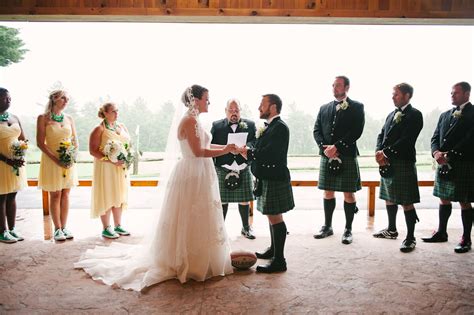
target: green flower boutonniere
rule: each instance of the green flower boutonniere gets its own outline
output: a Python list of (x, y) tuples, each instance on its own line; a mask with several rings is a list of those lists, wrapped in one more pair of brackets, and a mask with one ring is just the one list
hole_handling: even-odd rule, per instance
[(239, 127), (242, 129), (248, 129), (248, 126), (246, 122), (242, 121), (239, 123)]

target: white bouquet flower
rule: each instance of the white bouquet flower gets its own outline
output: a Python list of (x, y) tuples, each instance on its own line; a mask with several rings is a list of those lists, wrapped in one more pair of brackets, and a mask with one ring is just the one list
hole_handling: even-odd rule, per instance
[(134, 158), (131, 152), (131, 148), (129, 144), (120, 142), (121, 141), (108, 140), (103, 149), (103, 153), (107, 159), (114, 163), (119, 161), (123, 161), (127, 170), (133, 163)]
[(402, 118), (405, 115), (400, 111), (398, 111), (394, 116), (394, 120), (396, 124), (397, 122), (397, 124), (401, 122)]

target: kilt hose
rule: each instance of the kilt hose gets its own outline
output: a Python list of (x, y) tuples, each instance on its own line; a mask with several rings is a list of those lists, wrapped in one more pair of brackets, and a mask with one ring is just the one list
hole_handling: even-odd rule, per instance
[(470, 161), (455, 161), (449, 165), (451, 165), (454, 171), (454, 175), (452, 180), (444, 180), (439, 177), (437, 171), (436, 172), (433, 195), (442, 199), (457, 202), (474, 202), (474, 162)]
[(387, 178), (381, 177), (379, 198), (391, 202), (395, 204), (404, 205), (419, 203), (420, 199), (417, 175), (416, 163), (412, 161), (395, 160), (390, 162), (391, 166), (393, 169), (393, 176)]
[(259, 197), (257, 197), (257, 210), (266, 215), (274, 215), (284, 213), (294, 208), (295, 204), (294, 203), (292, 188), (290, 181), (261, 180), (262, 184), (262, 195)]
[(254, 201), (253, 188), (253, 184), (252, 175), (250, 171), (250, 167), (247, 167), (239, 172), (241, 183), (239, 187), (233, 190), (226, 188), (224, 181), (226, 176), (230, 171), (220, 166), (216, 166), (216, 170), (218, 178), (221, 201), (222, 203), (245, 202)]
[(355, 192), (361, 189), (361, 182), (359, 168), (357, 158), (340, 156), (342, 163), (343, 170), (340, 174), (336, 175), (329, 174), (328, 163), (329, 159), (322, 154), (320, 162), (320, 167), (318, 189), (323, 190), (345, 192)]

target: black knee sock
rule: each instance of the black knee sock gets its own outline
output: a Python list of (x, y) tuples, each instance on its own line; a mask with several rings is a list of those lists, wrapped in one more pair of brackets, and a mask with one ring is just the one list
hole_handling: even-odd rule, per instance
[(354, 215), (357, 211), (356, 203), (350, 203), (344, 202), (344, 210), (346, 219), (346, 223), (345, 228), (351, 230), (352, 228), (352, 224), (354, 216)]
[(443, 234), (447, 232), (447, 226), (448, 220), (452, 212), (452, 206), (451, 204), (443, 205), (440, 204), (439, 207), (439, 223), (438, 232)]
[(274, 259), (279, 261), (284, 260), (284, 248), (286, 239), (287, 231), (286, 225), (285, 222), (282, 222), (271, 226), (273, 227), (274, 250)]
[(238, 207), (242, 223), (243, 228), (246, 230), (250, 229), (249, 228), (249, 205), (240, 205), (239, 203)]
[(330, 227), (332, 226), (332, 218), (333, 214), (336, 204), (336, 199), (334, 198), (332, 199), (324, 199), (323, 202), (325, 218), (325, 226)]
[(228, 209), (229, 204), (222, 204), (223, 214), (224, 220), (225, 220)]
[(416, 222), (418, 219), (415, 208), (407, 211), (404, 211), (406, 224), (407, 226), (407, 239), (415, 239), (414, 234), (415, 226)]
[(467, 209), (462, 209), (461, 212), (463, 227), (463, 238), (465, 242), (471, 242), (471, 235), (473, 216), (473, 211), (472, 207)]
[(386, 205), (387, 212), (388, 216), (388, 230), (391, 231), (395, 231), (397, 230), (396, 225), (396, 218), (398, 209), (398, 205)]

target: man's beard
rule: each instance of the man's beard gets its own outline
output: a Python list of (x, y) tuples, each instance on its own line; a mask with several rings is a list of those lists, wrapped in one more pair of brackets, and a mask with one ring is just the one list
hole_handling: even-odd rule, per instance
[(270, 112), (268, 111), (261, 113), (260, 116), (261, 119), (268, 119), (270, 115)]

